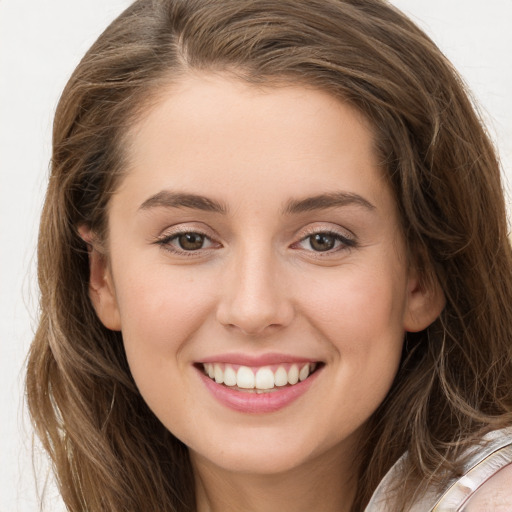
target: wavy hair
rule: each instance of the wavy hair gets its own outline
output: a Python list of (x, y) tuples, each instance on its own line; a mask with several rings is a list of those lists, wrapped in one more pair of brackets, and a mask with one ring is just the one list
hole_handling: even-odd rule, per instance
[(126, 136), (131, 125), (157, 100), (164, 86), (193, 71), (228, 73), (249, 83), (271, 85), (294, 83), (323, 90), (359, 109), (373, 126), (377, 151), (398, 205), (409, 253), (427, 286), (440, 285), (447, 303), (439, 319), (423, 332), (406, 335), (401, 366), (387, 398), (370, 419), (360, 455), (357, 493), (352, 511), (362, 510), (382, 477), (404, 451), (409, 454), (394, 510), (404, 510), (426, 481), (442, 486), (460, 470), (460, 453), (487, 431), (512, 423), (512, 264), (499, 166), (495, 151), (459, 76), (432, 41), (404, 15), (383, 0), (137, 0), (111, 24), (82, 59), (63, 92), (55, 116), (50, 180), (41, 220), (38, 250), (38, 276), (41, 293), (39, 325), (29, 355), (26, 384), (28, 405), (36, 431), (51, 458), (63, 499), (69, 511), (120, 511), (161, 510), (183, 512), (195, 510), (194, 479), (186, 447), (163, 426), (144, 403), (129, 372), (120, 333), (107, 330), (97, 318), (88, 295), (89, 266), (87, 248), (77, 232), (78, 225), (88, 224), (102, 240), (108, 236), (108, 204), (124, 175)]

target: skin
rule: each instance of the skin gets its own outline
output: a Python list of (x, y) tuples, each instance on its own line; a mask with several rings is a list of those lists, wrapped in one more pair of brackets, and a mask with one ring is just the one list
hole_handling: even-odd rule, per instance
[[(350, 509), (355, 490), (356, 460), (362, 429), (390, 388), (399, 363), (405, 331), (423, 330), (437, 317), (444, 303), (441, 294), (421, 288), (416, 271), (408, 263), (395, 202), (374, 154), (371, 128), (358, 112), (322, 92), (301, 87), (257, 88), (222, 75), (193, 75), (162, 92), (161, 99), (130, 132), (128, 173), (110, 202), (107, 256), (96, 247), (91, 254), (91, 297), (101, 320), (110, 329), (121, 330), (131, 371), (144, 399), (164, 425), (188, 446), (197, 480), (198, 511), (342, 511)], [(195, 364), (207, 357), (230, 353), (255, 355), (277, 353), (323, 362), (323, 367), (305, 395), (277, 412), (256, 415), (233, 411), (214, 399), (203, 383)], [(224, 212), (161, 204), (162, 191), (203, 196), (222, 205)], [(184, 252), (176, 236), (184, 230), (205, 235), (203, 248)], [(334, 248), (318, 252), (310, 243), (313, 233), (334, 233)], [(313, 210), (295, 211), (289, 205), (313, 196), (325, 196)], [(325, 195), (344, 193), (344, 201), (326, 205)], [(82, 229), (84, 239), (94, 241), (94, 234)]]
[(512, 509), (512, 463), (499, 471), (491, 478), (480, 487), (464, 508), (464, 512), (510, 512)]

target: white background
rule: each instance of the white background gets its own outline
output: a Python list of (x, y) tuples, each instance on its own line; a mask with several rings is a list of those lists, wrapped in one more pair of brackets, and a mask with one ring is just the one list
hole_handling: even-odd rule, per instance
[[(31, 429), (24, 410), (23, 395), (23, 365), (37, 319), (37, 290), (35, 286), (35, 251), (38, 217), (44, 193), (49, 158), (52, 116), (61, 90), (79, 59), (107, 24), (129, 4), (129, 0), (0, 0), (0, 419), (0, 512), (26, 512), (38, 510), (31, 456)], [(509, 26), (512, 21), (512, 0), (393, 0), (395, 4), (409, 14), (429, 33), (460, 71), (472, 89), (485, 115), (489, 129), (500, 150), (505, 177), (512, 183), (512, 32)], [(62, 509), (57, 500), (47, 508), (54, 512)], [(38, 479), (43, 480), (44, 474), (38, 473)], [(56, 493), (50, 486), (50, 495)]]

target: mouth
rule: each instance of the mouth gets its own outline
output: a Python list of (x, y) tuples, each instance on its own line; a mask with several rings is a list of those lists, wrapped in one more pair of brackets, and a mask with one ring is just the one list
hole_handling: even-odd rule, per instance
[(265, 393), (271, 393), (280, 390), (294, 387), (308, 379), (323, 366), (323, 363), (316, 361), (297, 363), (285, 363), (256, 367), (216, 362), (199, 363), (195, 366), (207, 377), (216, 383), (235, 391), (260, 394)]

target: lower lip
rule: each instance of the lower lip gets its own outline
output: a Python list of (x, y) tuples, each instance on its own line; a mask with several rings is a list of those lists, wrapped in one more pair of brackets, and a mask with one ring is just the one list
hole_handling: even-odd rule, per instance
[(258, 393), (254, 391), (239, 391), (217, 383), (199, 370), (198, 372), (204, 384), (209, 391), (220, 403), (237, 412), (250, 413), (268, 413), (275, 412), (286, 407), (305, 394), (316, 379), (322, 369), (318, 369), (305, 380), (289, 387), (277, 388), (268, 392)]

